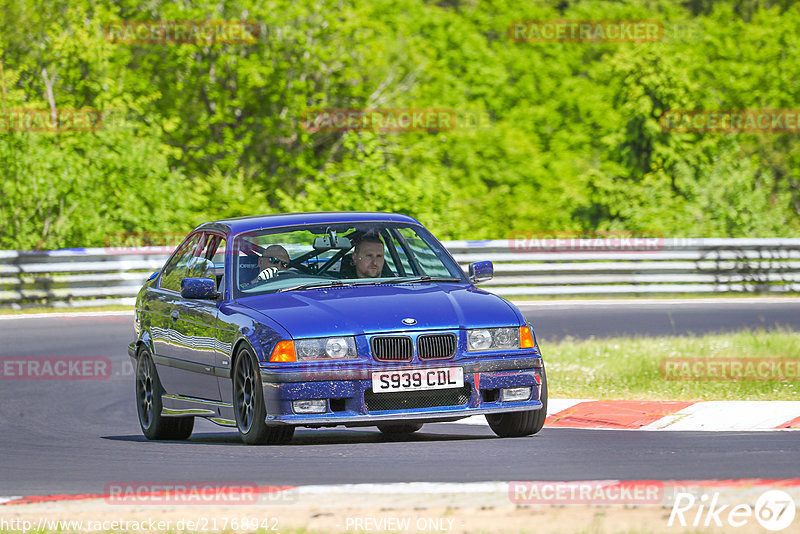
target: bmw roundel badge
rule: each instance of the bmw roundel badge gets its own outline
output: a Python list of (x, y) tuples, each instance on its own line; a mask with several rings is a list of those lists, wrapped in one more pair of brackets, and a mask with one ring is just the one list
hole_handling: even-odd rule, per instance
[(408, 325), (413, 325), (417, 323), (417, 321), (413, 318), (404, 318), (402, 321), (403, 324)]

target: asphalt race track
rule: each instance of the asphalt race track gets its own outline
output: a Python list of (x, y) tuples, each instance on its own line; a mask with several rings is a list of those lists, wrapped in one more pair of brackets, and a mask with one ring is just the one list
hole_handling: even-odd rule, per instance
[[(785, 478), (800, 473), (800, 443), (795, 432), (663, 432), (545, 429), (535, 437), (512, 439), (496, 439), (488, 427), (456, 424), (431, 424), (406, 441), (390, 441), (373, 429), (299, 430), (288, 446), (244, 447), (236, 432), (199, 420), (189, 442), (148, 442), (142, 436), (135, 413), (132, 370), (126, 354), (126, 344), (134, 338), (131, 316), (0, 319), (0, 358), (64, 356), (109, 357), (113, 375), (107, 380), (0, 380), (0, 454), (2, 468), (0, 496), (64, 493), (103, 493), (107, 484), (123, 482), (244, 482), (262, 485), (290, 485), (426, 481), (449, 482), (520, 480)], [(800, 300), (779, 302), (741, 300), (719, 303), (525, 305), (522, 309), (533, 323), (545, 351), (548, 339), (626, 334), (647, 335), (699, 333), (727, 329), (785, 327), (800, 331)]]
[(580, 339), (619, 336), (659, 336), (696, 335), (741, 330), (786, 328), (800, 332), (800, 299), (780, 299), (736, 298), (727, 299), (667, 300), (586, 301), (579, 303), (560, 301), (519, 304), (521, 310), (532, 324), (541, 343), (570, 336)]

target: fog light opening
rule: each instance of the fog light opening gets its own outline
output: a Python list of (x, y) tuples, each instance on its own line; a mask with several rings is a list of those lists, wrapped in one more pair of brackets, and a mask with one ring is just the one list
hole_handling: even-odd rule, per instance
[(501, 391), (501, 402), (515, 402), (524, 401), (529, 399), (531, 395), (532, 388), (530, 386), (526, 387), (503, 388)]
[(482, 390), (482, 394), (483, 402), (498, 402), (500, 394), (500, 389), (488, 389), (486, 390)]
[(343, 412), (347, 410), (346, 404), (347, 398), (342, 398), (340, 399), (330, 399), (330, 406), (332, 412)]
[(295, 400), (292, 404), (294, 412), (298, 414), (327, 413), (327, 399), (311, 399), (309, 400)]

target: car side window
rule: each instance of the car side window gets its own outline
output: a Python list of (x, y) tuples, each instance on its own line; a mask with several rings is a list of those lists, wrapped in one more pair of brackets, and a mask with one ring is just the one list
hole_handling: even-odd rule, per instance
[(206, 277), (213, 278), (216, 282), (217, 286), (217, 290), (221, 292), (223, 288), (224, 271), (225, 263), (226, 242), (224, 238), (220, 236), (212, 235), (208, 241), (203, 256), (211, 260), (213, 272), (208, 272)]
[(197, 249), (202, 235), (199, 233), (194, 235), (188, 240), (183, 243), (178, 250), (165, 267), (161, 278), (160, 287), (164, 289), (180, 292), (181, 288), (181, 280), (187, 276), (188, 268), (193, 259), (196, 257)]

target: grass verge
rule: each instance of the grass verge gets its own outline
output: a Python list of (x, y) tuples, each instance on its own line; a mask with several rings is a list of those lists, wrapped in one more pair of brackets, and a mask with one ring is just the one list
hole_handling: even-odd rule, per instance
[[(785, 330), (771, 331), (754, 331), (686, 337), (620, 338), (581, 340), (568, 339), (542, 347), (546, 365), (550, 398), (571, 398), (633, 400), (800, 400), (800, 381), (794, 364), (800, 363), (800, 333)], [(718, 365), (726, 360), (742, 361), (746, 367), (749, 359), (792, 360), (792, 365), (770, 376), (782, 375), (786, 378), (778, 380), (728, 379), (668, 379), (661, 362), (665, 360), (688, 359), (716, 360)]]

